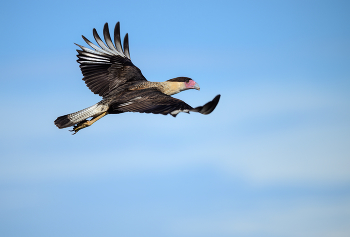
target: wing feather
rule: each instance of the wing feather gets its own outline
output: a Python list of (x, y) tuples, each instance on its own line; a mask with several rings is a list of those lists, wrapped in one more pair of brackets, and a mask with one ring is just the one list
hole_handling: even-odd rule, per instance
[(109, 52), (100, 48), (89, 41), (86, 37), (82, 36), (82, 37), (87, 44), (98, 52), (102, 54), (114, 55), (112, 54), (114, 53), (109, 53)]
[(123, 53), (122, 44), (121, 46), (120, 30), (120, 24), (119, 22), (115, 25), (114, 34), (114, 39), (116, 48), (118, 52)]
[(217, 95), (213, 100), (209, 102), (202, 106), (197, 107), (191, 110), (193, 112), (198, 112), (206, 115), (211, 113), (216, 107), (220, 99), (221, 95)]
[(211, 101), (202, 106), (197, 107), (193, 108), (189, 105), (183, 101), (164, 94), (159, 91), (155, 89), (145, 89), (143, 90), (126, 92), (116, 101), (110, 106), (110, 113), (133, 112), (161, 114), (165, 115), (170, 114), (175, 117), (176, 117), (178, 113), (183, 112), (189, 113), (190, 112), (198, 112), (204, 114), (210, 114), (214, 110), (218, 103), (221, 95), (218, 95)]
[(96, 41), (101, 48), (106, 51), (113, 55), (114, 54), (116, 53), (114, 52), (108, 48), (105, 44), (101, 39), (98, 34), (95, 28), (93, 30), (93, 35)]
[(128, 34), (129, 33), (127, 33), (124, 38), (124, 53), (126, 56), (126, 57), (130, 59), (129, 45)]
[(110, 60), (106, 59), (108, 58), (98, 57), (84, 56), (78, 55), (77, 57), (80, 59), (84, 59), (88, 61), (102, 62), (111, 63)]
[[(105, 54), (95, 50), (92, 50), (90, 49), (75, 43), (75, 45), (76, 45), (82, 49), (83, 51), (91, 53), (97, 55), (95, 56), (99, 55), (103, 55)], [(77, 50), (79, 54), (81, 52)], [(83, 35), (82, 37), (84, 37)]]
[(80, 54), (76, 55), (79, 57), (80, 56), (86, 56), (91, 58), (95, 58), (107, 60), (105, 59), (107, 58), (99, 55), (93, 54), (95, 53), (90, 53), (85, 51), (79, 50), (75, 50)]
[(130, 91), (125, 93), (119, 97), (117, 102), (116, 100), (110, 107), (110, 113), (131, 112), (149, 113), (158, 114), (169, 114), (173, 111), (183, 108), (190, 110), (192, 107), (180, 100), (164, 94), (159, 91), (155, 89), (143, 89), (145, 90), (134, 91)]
[(115, 47), (111, 39), (109, 31), (108, 23), (105, 23), (103, 31), (105, 41), (107, 45), (112, 51), (117, 53), (118, 54), (119, 54), (118, 50)]
[(146, 81), (140, 70), (134, 65), (132, 63), (130, 59), (128, 36), (124, 39), (124, 52), (122, 48), (120, 38), (120, 23), (118, 22), (115, 27), (114, 36), (115, 44), (114, 46), (109, 33), (107, 22), (104, 26), (103, 33), (106, 44), (102, 40), (95, 29), (93, 29), (93, 35), (98, 45), (98, 46), (89, 41), (86, 37), (82, 36), (84, 40), (92, 49), (87, 48), (78, 44), (75, 44), (82, 50), (77, 50), (78, 54), (78, 60), (77, 61), (80, 65), (81, 70), (84, 77), (83, 79), (90, 90), (94, 93), (104, 97), (111, 95), (116, 89), (127, 82)]

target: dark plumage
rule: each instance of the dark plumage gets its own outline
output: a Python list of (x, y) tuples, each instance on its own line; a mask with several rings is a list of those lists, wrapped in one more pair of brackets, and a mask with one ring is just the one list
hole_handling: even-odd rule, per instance
[[(202, 106), (194, 108), (181, 100), (171, 97), (172, 95), (188, 89), (195, 89), (200, 90), (198, 84), (190, 78), (186, 77), (179, 77), (168, 80), (164, 82), (150, 82), (142, 75), (141, 70), (132, 63), (130, 57), (128, 38), (128, 34), (125, 35), (124, 42), (122, 47), (120, 36), (120, 25), (118, 21), (115, 27), (114, 32), (114, 45), (111, 39), (107, 22), (104, 26), (103, 33), (105, 43), (103, 42), (95, 29), (93, 29), (93, 35), (99, 47), (90, 42), (88, 39), (82, 36), (85, 41), (93, 50), (77, 44), (82, 50), (77, 50), (78, 54), (78, 59), (85, 83), (92, 92), (103, 97), (100, 102), (90, 107), (74, 113), (58, 117), (55, 121), (55, 125), (59, 128), (74, 126), (73, 131), (76, 133), (81, 129), (89, 126), (99, 119), (108, 114), (115, 114), (127, 112), (135, 112), (161, 114), (165, 115), (170, 114), (175, 117), (180, 112), (198, 112), (204, 114), (209, 114), (216, 108), (221, 95), (217, 95), (213, 100)], [(91, 120), (86, 120), (91, 117)]]
[(185, 77), (177, 77), (172, 79), (166, 80), (169, 82), (188, 82), (192, 79), (191, 78)]

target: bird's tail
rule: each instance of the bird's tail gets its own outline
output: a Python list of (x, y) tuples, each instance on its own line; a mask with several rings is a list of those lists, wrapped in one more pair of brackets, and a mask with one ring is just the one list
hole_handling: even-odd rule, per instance
[(97, 116), (102, 113), (107, 111), (108, 107), (99, 103), (85, 109), (81, 110), (77, 112), (62, 116), (58, 117), (54, 122), (57, 127), (61, 129), (62, 128), (73, 126), (78, 123), (83, 121), (90, 117), (94, 117)]

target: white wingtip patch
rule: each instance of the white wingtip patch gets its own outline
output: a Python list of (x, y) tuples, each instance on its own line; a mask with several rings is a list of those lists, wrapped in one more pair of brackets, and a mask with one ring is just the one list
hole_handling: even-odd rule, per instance
[(139, 96), (140, 97), (136, 97), (125, 103), (119, 105), (118, 107), (122, 107), (135, 103), (133, 101), (143, 98)]
[(189, 113), (189, 110), (187, 109), (183, 110), (175, 110), (170, 113), (170, 114), (174, 116), (175, 115), (176, 115), (181, 112)]
[(127, 102), (125, 103), (121, 104), (117, 107), (122, 107), (132, 104), (134, 102)]

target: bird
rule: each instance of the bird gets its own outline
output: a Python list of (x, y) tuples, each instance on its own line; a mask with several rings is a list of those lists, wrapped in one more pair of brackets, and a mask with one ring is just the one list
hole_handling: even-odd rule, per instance
[(77, 55), (84, 81), (87, 87), (94, 93), (102, 97), (102, 100), (94, 105), (74, 113), (69, 114), (58, 117), (53, 123), (60, 129), (73, 126), (73, 135), (82, 129), (90, 126), (98, 120), (109, 114), (118, 114), (126, 112), (133, 112), (148, 113), (177, 116), (181, 112), (189, 113), (192, 112), (198, 112), (205, 115), (210, 114), (216, 107), (220, 99), (220, 93), (214, 99), (201, 106), (194, 108), (181, 100), (171, 96), (185, 90), (193, 89), (200, 90), (199, 84), (189, 77), (176, 77), (163, 82), (152, 82), (147, 80), (142, 74), (140, 69), (133, 64), (130, 57), (128, 33), (125, 35), (122, 48), (120, 33), (120, 22), (117, 22), (114, 29), (114, 45), (110, 36), (108, 23), (105, 23), (103, 30), (104, 43), (94, 27), (93, 32), (93, 36), (100, 48), (82, 35), (83, 39), (91, 48), (76, 44), (81, 49), (77, 49)]

